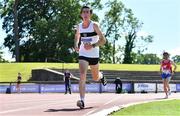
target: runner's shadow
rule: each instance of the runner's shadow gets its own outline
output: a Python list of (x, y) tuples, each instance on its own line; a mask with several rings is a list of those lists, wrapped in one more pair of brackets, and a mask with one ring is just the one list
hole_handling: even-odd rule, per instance
[(67, 111), (76, 111), (88, 109), (92, 109), (94, 107), (85, 107), (84, 109), (76, 108), (70, 108), (56, 109), (49, 109), (43, 112), (54, 112)]
[(167, 98), (156, 98), (153, 100), (162, 100)]

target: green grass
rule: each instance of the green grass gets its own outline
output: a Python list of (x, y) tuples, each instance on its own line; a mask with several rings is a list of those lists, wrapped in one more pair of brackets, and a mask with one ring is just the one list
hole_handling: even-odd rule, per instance
[[(17, 73), (20, 72), (21, 72), (23, 79), (22, 77), (22, 81), (27, 81), (31, 76), (31, 71), (32, 69), (45, 68), (60, 68), (60, 69), (62, 68), (62, 64), (60, 63), (0, 63), (0, 82), (9, 81), (15, 81), (17, 78)], [(73, 68), (77, 68), (77, 64), (72, 64), (67, 66), (71, 66)], [(66, 68), (66, 65), (65, 66)]]
[(112, 114), (111, 115), (113, 116), (126, 115), (130, 116), (128, 115), (139, 116), (147, 116), (145, 115), (152, 116), (163, 116), (161, 115), (166, 116), (180, 116), (180, 100), (166, 100), (168, 101), (163, 101), (153, 102), (141, 104), (135, 105), (119, 110), (119, 111)]
[[(22, 73), (22, 77), (23, 77), (22, 81), (27, 81), (31, 75), (31, 71), (32, 69), (41, 68), (57, 68), (61, 69), (62, 67), (62, 63), (0, 63), (0, 82), (7, 81), (15, 81), (17, 77), (17, 73), (20, 72)], [(103, 70), (120, 70), (137, 71), (159, 71), (159, 65), (141, 65), (131, 64), (133, 65), (125, 64), (100, 64), (100, 69)], [(66, 68), (71, 69), (78, 69), (78, 64), (76, 63), (67, 63), (63, 66)]]

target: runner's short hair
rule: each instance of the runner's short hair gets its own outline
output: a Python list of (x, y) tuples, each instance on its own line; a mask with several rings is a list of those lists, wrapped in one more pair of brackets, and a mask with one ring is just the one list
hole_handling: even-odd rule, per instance
[(167, 52), (163, 52), (163, 55), (171, 55)]
[(86, 9), (90, 9), (90, 12), (92, 15), (93, 11), (89, 6), (85, 5), (86, 6), (82, 6), (80, 14), (81, 12), (82, 14), (83, 9), (88, 8)]

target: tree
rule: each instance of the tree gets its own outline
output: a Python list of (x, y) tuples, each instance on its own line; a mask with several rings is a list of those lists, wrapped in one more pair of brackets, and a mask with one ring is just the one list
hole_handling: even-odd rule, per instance
[[(106, 41), (108, 41), (104, 47), (103, 52), (107, 54), (105, 54), (104, 53), (103, 58), (109, 62), (106, 63), (115, 63), (113, 64), (117, 63), (116, 53), (120, 50), (118, 48), (115, 42), (119, 40), (121, 36), (120, 35), (120, 31), (122, 23), (121, 15), (122, 15), (124, 7), (124, 4), (121, 2), (117, 0), (113, 0), (115, 1), (110, 1), (106, 3), (106, 8), (110, 8), (110, 10), (108, 10), (105, 14), (104, 20), (102, 21), (102, 25), (104, 29), (105, 35), (105, 36), (108, 40)], [(106, 49), (107, 48), (109, 49)]]
[[(18, 8), (17, 6), (18, 18), (17, 16), (19, 33), (18, 33), (20, 40), (20, 61), (38, 61), (42, 62), (48, 59), (54, 58), (57, 59), (62, 59), (68, 62), (74, 60), (74, 55), (76, 54), (71, 54), (73, 43), (74, 33), (73, 29), (74, 25), (80, 21), (79, 15), (80, 9), (80, 4), (75, 0), (65, 0), (61, 1), (45, 0), (30, 0), (32, 1), (26, 0), (22, 0), (24, 1), (19, 1)], [(12, 53), (15, 54), (15, 41), (13, 38), (13, 22), (14, 20), (13, 15), (13, 11), (12, 7), (13, 5), (13, 1), (4, 0), (3, 12), (1, 13), (1, 17), (4, 19), (3, 24), (3, 29), (6, 30), (7, 36), (5, 39), (4, 46), (9, 48)]]
[(15, 50), (16, 62), (19, 62), (19, 39), (18, 24), (18, 16), (17, 9), (19, 1), (20, 0), (15, 0), (14, 3), (13, 8), (13, 12), (14, 24), (13, 28), (14, 27), (13, 29), (14, 35), (15, 46)]
[[(25, 62), (34, 62), (36, 61), (41, 62), (48, 61), (52, 61), (52, 59), (63, 60), (66, 62), (77, 62), (77, 54), (73, 50), (73, 42), (75, 31), (74, 26), (81, 21), (79, 16), (81, 5), (88, 4), (94, 9), (99, 10), (103, 8), (100, 0), (93, 1), (85, 0), (27, 0), (17, 0), (19, 5), (14, 5), (15, 0), (5, 0), (2, 2), (0, 2), (1, 17), (3, 20), (3, 29), (6, 31), (7, 35), (4, 42), (4, 46), (9, 48), (13, 55), (18, 56), (16, 51), (18, 51), (15, 46), (19, 46), (19, 60)], [(104, 28), (105, 36), (108, 40), (105, 46), (103, 46), (100, 52), (101, 58), (100, 62), (114, 63), (118, 63), (122, 60), (120, 56), (118, 56), (120, 50), (124, 50), (124, 63), (132, 63), (132, 51), (135, 46), (136, 41), (140, 39), (148, 43), (152, 40), (152, 36), (144, 37), (137, 37), (136, 34), (140, 29), (142, 25), (134, 16), (131, 10), (126, 8), (122, 2), (117, 0), (109, 1), (103, 7), (107, 9), (104, 19), (101, 24)], [(120, 39), (124, 39), (126, 42), (125, 46), (117, 44)], [(99, 18), (95, 13), (92, 18), (98, 22)], [(19, 15), (15, 15), (13, 4), (17, 9), (17, 14)], [(15, 16), (17, 16), (17, 20), (15, 21)], [(14, 37), (19, 38), (19, 39), (14, 39)], [(123, 33), (128, 34), (124, 36)], [(15, 40), (20, 40), (16, 42)], [(17, 24), (14, 23), (17, 22)], [(16, 32), (16, 34), (13, 33)]]
[(160, 62), (160, 58), (155, 54), (141, 54), (137, 53), (139, 54), (133, 52), (132, 55), (133, 59), (132, 63), (135, 64), (159, 64)]
[(123, 20), (123, 24), (122, 29), (123, 27), (123, 33), (125, 33), (125, 38), (126, 44), (125, 42), (124, 56), (123, 63), (126, 64), (131, 64), (133, 60), (132, 55), (132, 51), (134, 47), (135, 49), (136, 45), (136, 41), (144, 41), (146, 43), (151, 43), (152, 41), (153, 36), (151, 35), (149, 35), (145, 37), (141, 36), (142, 37), (137, 37), (137, 33), (141, 28), (143, 24), (144, 23), (141, 23), (135, 16), (134, 18), (134, 14), (133, 14), (131, 9), (125, 9), (126, 13), (124, 18)]
[(112, 57), (113, 55), (111, 51), (113, 51), (113, 47), (112, 47), (110, 42), (107, 40), (105, 45), (102, 47), (101, 46), (100, 55), (101, 55), (100, 62), (103, 63), (112, 63)]
[[(76, 62), (77, 54), (73, 52), (73, 46), (74, 32), (75, 34), (74, 28), (75, 24), (79, 23), (81, 19), (80, 19), (79, 15), (81, 6), (80, 3), (83, 4), (88, 1), (84, 0), (59, 0), (61, 1), (53, 0), (19, 0), (17, 8), (18, 18), (17, 16), (18, 24), (18, 32), (19, 40), (20, 46), (19, 44), (20, 52), (20, 61), (26, 62), (35, 61), (41, 62), (48, 61), (55, 61), (51, 59), (55, 59), (58, 61), (62, 60), (66, 62)], [(14, 34), (13, 32), (14, 18), (12, 6), (13, 6), (14, 1), (4, 0), (5, 1), (0, 3), (3, 4), (1, 16), (4, 19), (3, 24), (3, 29), (6, 30), (7, 36), (5, 39), (4, 46), (9, 48), (10, 52), (16, 55), (15, 48), (16, 43), (13, 38)], [(95, 8), (101, 8), (100, 0), (93, 2), (87, 3), (91, 5)], [(94, 14), (93, 16), (93, 20), (98, 20), (98, 16)]]
[(172, 57), (173, 61), (178, 64), (180, 64), (180, 55), (174, 55), (176, 56)]
[(94, 9), (101, 10), (103, 7), (102, 3), (101, 5), (101, 0), (92, 0), (94, 1), (88, 0), (79, 0), (79, 4), (80, 2), (81, 6), (86, 5), (90, 6), (93, 10)]
[(3, 52), (1, 50), (1, 46), (0, 49), (0, 63), (3, 59), (2, 56)]
[(3, 62), (7, 62), (3, 57), (2, 59), (3, 52), (2, 51), (2, 47), (0, 45), (0, 63)]
[[(152, 38), (154, 38), (150, 35), (149, 35), (145, 37), (143, 36), (139, 37), (138, 38), (137, 33), (142, 27), (143, 23), (140, 22), (133, 14), (131, 9), (127, 9), (122, 2), (117, 0), (112, 0), (114, 1), (108, 1), (106, 4), (106, 8), (109, 9), (105, 14), (104, 20), (102, 22), (105, 32), (105, 36), (111, 44), (109, 44), (109, 48), (113, 48), (111, 49), (105, 49), (109, 51), (105, 53), (109, 53), (107, 56), (111, 58), (113, 63), (117, 63), (117, 60), (118, 58), (116, 54), (121, 50), (124, 49), (124, 56), (123, 63), (132, 63), (133, 59), (132, 55), (132, 51), (136, 46), (136, 42), (139, 41), (143, 41), (144, 43), (148, 43), (152, 42)], [(124, 39), (125, 41), (125, 46), (121, 46), (117, 44), (116, 44), (119, 39)], [(119, 59), (120, 61), (120, 58)]]

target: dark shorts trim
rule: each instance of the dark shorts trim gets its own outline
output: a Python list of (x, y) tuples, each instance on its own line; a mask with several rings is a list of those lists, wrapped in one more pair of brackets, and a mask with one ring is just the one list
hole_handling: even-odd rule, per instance
[(99, 58), (92, 58), (81, 56), (80, 55), (78, 59), (80, 60), (84, 60), (88, 62), (90, 66), (91, 65), (95, 65), (98, 64), (99, 60)]
[(87, 32), (85, 33), (80, 33), (81, 37), (89, 37), (96, 36), (98, 34), (95, 32)]
[(17, 84), (20, 84), (21, 82), (22, 81), (17, 81)]

